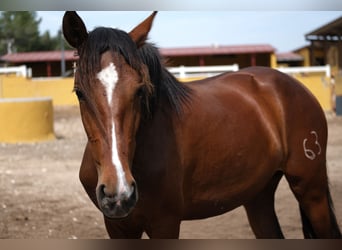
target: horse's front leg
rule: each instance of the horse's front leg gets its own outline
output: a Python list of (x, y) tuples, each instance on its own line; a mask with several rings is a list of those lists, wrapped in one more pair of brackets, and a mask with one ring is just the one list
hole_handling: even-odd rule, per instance
[(142, 237), (143, 232), (143, 228), (139, 225), (135, 223), (134, 223), (129, 219), (121, 219), (115, 220), (104, 217), (104, 218), (106, 229), (110, 238), (115, 239), (138, 239)]
[(149, 238), (156, 239), (178, 239), (179, 237), (180, 229), (180, 225), (181, 221), (180, 218), (173, 216), (163, 215), (149, 224), (146, 229), (146, 232), (149, 237)]

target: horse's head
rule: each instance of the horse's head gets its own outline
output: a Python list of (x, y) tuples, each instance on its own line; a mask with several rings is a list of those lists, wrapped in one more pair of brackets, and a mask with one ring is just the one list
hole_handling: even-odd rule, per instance
[(147, 68), (138, 57), (138, 49), (144, 44), (156, 13), (154, 13), (129, 33), (109, 28), (98, 28), (89, 33), (80, 17), (74, 12), (66, 12), (63, 19), (63, 34), (70, 45), (77, 49), (79, 56), (78, 66), (75, 73), (75, 82), (74, 89), (79, 100), (82, 120), (88, 139), (88, 143), (97, 169), (98, 181), (96, 192), (98, 204), (105, 216), (112, 218), (121, 218), (127, 216), (134, 207), (138, 199), (137, 186), (131, 172), (132, 163), (135, 150), (135, 137), (140, 121), (141, 116), (142, 102), (146, 102), (143, 98), (152, 93), (152, 89)]

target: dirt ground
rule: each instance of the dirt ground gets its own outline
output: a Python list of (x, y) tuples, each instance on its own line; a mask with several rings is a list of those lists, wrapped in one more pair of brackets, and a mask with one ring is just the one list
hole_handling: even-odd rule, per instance
[[(57, 139), (53, 141), (28, 144), (0, 144), (0, 238), (43, 239), (51, 238), (56, 239), (80, 239), (108, 238), (104, 225), (102, 215), (89, 200), (78, 179), (78, 171), (86, 140), (79, 114), (78, 108), (57, 108), (54, 113), (55, 122), (54, 127)], [(238, 239), (255, 238), (250, 228), (243, 208), (239, 208), (224, 215), (204, 220), (182, 222), (180, 237), (196, 239), (200, 238), (209, 239)], [(342, 117), (327, 115), (329, 126), (328, 171), (335, 208), (340, 227), (342, 227)], [(298, 206), (292, 194), (289, 190), (286, 182), (282, 180), (276, 194), (276, 208), (280, 223), (286, 238), (302, 238)]]

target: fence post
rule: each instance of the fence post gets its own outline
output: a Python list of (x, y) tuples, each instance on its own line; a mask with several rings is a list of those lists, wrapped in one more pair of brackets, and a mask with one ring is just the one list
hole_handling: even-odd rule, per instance
[(324, 67), (326, 67), (326, 77), (329, 78), (331, 77), (331, 68), (329, 64), (328, 64)]
[(185, 76), (185, 69), (184, 65), (181, 65), (179, 68), (180, 78), (185, 78), (186, 74)]
[(19, 67), (20, 72), (21, 70), (21, 74), (25, 79), (27, 76), (27, 70), (25, 65), (23, 65)]
[(2, 80), (0, 77), (0, 98), (3, 98), (3, 87)]

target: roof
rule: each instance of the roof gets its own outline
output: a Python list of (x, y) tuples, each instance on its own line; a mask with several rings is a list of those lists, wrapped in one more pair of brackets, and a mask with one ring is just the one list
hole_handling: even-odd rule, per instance
[(285, 52), (281, 53), (276, 53), (277, 62), (278, 61), (302, 61), (304, 60), (303, 56), (300, 55), (296, 53), (292, 52)]
[[(169, 48), (163, 48), (159, 49), (160, 53), (164, 56), (188, 56), (211, 55), (218, 55), (237, 54), (260, 53), (272, 53), (276, 50), (271, 46), (266, 44), (266, 45), (260, 44), (262, 45), (246, 45), (224, 46), (191, 47)], [(43, 62), (61, 61), (62, 56), (61, 51), (37, 51), (35, 52), (25, 52), (9, 54), (0, 57), (0, 60), (3, 61), (13, 63)], [(71, 50), (65, 50), (65, 61), (71, 61), (76, 60), (75, 51)]]
[(308, 43), (307, 45), (304, 45), (300, 47), (296, 47), (298, 48), (292, 50), (292, 52), (297, 53), (302, 50), (307, 49), (311, 47)]
[(340, 17), (335, 20), (316, 29), (306, 34), (305, 36), (307, 40), (316, 40), (320, 38), (321, 37), (328, 37), (328, 39), (333, 40), (337, 39), (333, 37), (341, 37), (342, 35), (342, 17)]
[[(7, 54), (1, 57), (0, 56), (0, 60), (13, 63), (42, 62), (44, 62), (61, 61), (62, 57), (62, 55), (61, 51), (37, 51), (35, 52), (26, 52)], [(76, 60), (77, 58), (75, 55), (75, 51), (69, 50), (68, 50), (64, 52), (65, 61)]]
[(164, 56), (189, 56), (210, 55), (218, 55), (235, 54), (239, 54), (262, 53), (273, 53), (276, 49), (270, 45), (264, 44), (260, 44), (258, 45), (240, 45), (222, 46), (218, 46), (196, 47), (191, 47), (169, 48), (161, 48), (160, 53)]

